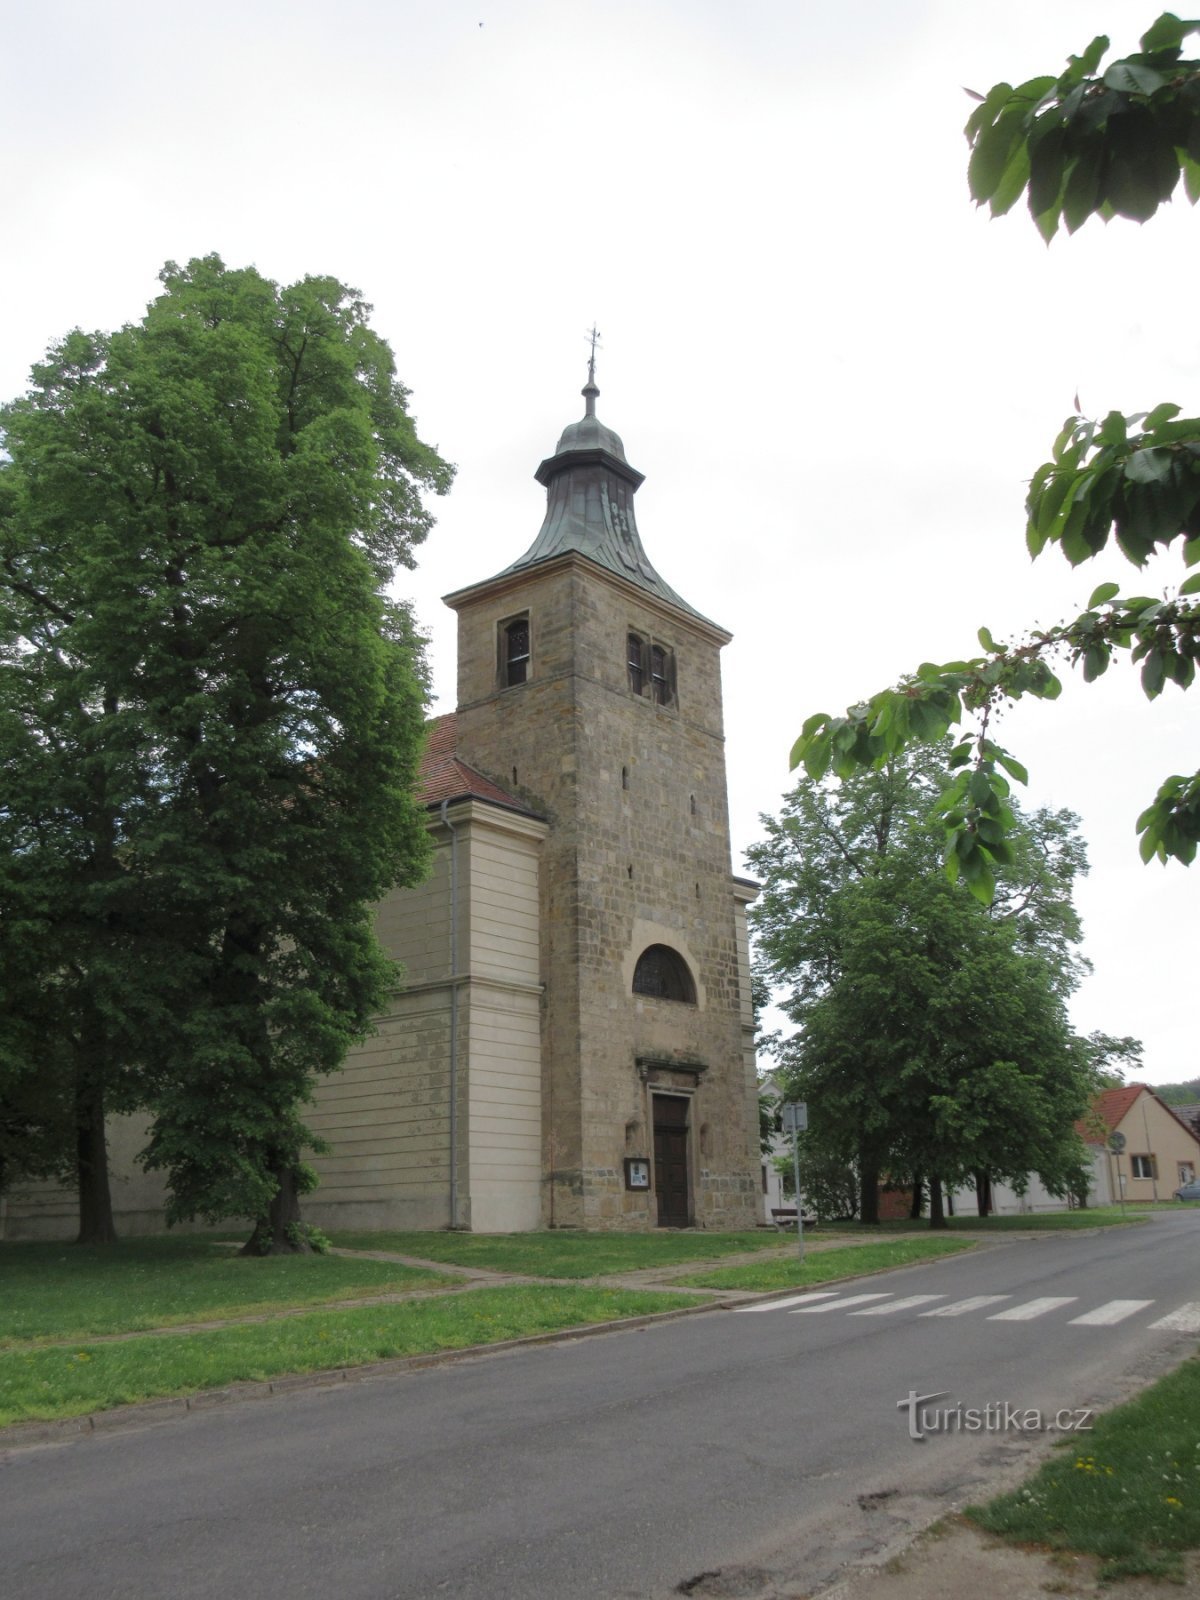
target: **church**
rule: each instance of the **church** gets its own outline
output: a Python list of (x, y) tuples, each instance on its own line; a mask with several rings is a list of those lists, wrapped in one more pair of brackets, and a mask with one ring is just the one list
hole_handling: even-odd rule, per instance
[[(405, 974), (387, 1012), (339, 1073), (321, 1082), (307, 1120), (330, 1148), (314, 1161), (321, 1185), (305, 1202), (305, 1218), (324, 1229), (753, 1228), (762, 1217), (756, 1081), (745, 910), (758, 886), (731, 873), (719, 654), (732, 636), (693, 608), (658, 575), (639, 537), (633, 502), (643, 476), (628, 463), (620, 437), (597, 419), (594, 367), (589, 367), (584, 418), (568, 426), (535, 476), (546, 492), (545, 520), (528, 550), (502, 571), (445, 597), (458, 618), (457, 710), (432, 722), (420, 781), (434, 848), (433, 871), (419, 887), (395, 891), (377, 908), (378, 935)], [(116, 1226), (125, 1234), (162, 1229), (161, 1186), (132, 1161), (145, 1136), (143, 1125), (114, 1127), (110, 1141)], [(8, 1197), (7, 1237), (70, 1236), (74, 1198), (40, 1184)]]

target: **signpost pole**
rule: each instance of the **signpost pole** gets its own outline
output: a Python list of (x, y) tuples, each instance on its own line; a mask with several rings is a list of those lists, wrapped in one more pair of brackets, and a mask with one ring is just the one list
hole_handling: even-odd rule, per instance
[(797, 1231), (798, 1259), (803, 1262), (804, 1254), (803, 1221), (799, 1175), (798, 1140), (798, 1129), (793, 1125), (792, 1137), (793, 1149), (793, 1159), (795, 1194), (797, 1213)]
[(1125, 1146), (1126, 1141), (1125, 1136), (1117, 1131), (1110, 1133), (1108, 1143), (1116, 1164), (1118, 1196), (1123, 1219), (1125, 1215), (1124, 1193), (1120, 1165), (1120, 1155)]
[(804, 1254), (803, 1222), (799, 1176), (798, 1133), (808, 1128), (807, 1104), (803, 1102), (785, 1102), (782, 1107), (782, 1121), (783, 1131), (791, 1133), (793, 1150), (793, 1166), (797, 1220), (798, 1257), (802, 1262)]

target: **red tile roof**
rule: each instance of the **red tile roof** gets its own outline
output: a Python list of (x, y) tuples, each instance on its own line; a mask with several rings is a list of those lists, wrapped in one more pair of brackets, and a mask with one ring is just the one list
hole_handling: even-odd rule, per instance
[(536, 815), (528, 805), (463, 762), (456, 755), (456, 718), (453, 712), (431, 720), (428, 726), (428, 739), (418, 776), (417, 797), (420, 803), (432, 807), (446, 800), (473, 798), (484, 800), (530, 815)]
[[(1092, 1103), (1091, 1112), (1098, 1116), (1106, 1131), (1102, 1136), (1090, 1124), (1093, 1118), (1075, 1123), (1076, 1131), (1089, 1143), (1096, 1145), (1105, 1143), (1109, 1133), (1116, 1129), (1143, 1093), (1150, 1094), (1155, 1100), (1159, 1099), (1150, 1086), (1138, 1084), (1131, 1084), (1102, 1091)], [(1176, 1109), (1159, 1100), (1164, 1109), (1175, 1116), (1200, 1141), (1200, 1130), (1189, 1125), (1186, 1119), (1180, 1118)]]
[[(1106, 1132), (1110, 1133), (1118, 1127), (1146, 1086), (1131, 1084), (1102, 1091), (1094, 1100), (1090, 1109), (1103, 1122)], [(1079, 1131), (1092, 1142), (1103, 1142), (1093, 1131), (1085, 1129), (1084, 1124), (1076, 1124)]]

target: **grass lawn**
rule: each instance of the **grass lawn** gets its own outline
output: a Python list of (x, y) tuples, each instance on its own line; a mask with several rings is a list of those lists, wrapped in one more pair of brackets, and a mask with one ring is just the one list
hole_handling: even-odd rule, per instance
[(312, 1312), (276, 1321), (174, 1335), (147, 1335), (119, 1341), (48, 1348), (29, 1345), (0, 1350), (0, 1426), (26, 1420), (68, 1417), (147, 1399), (184, 1395), (241, 1381), (351, 1367), (387, 1358), (444, 1351), (699, 1304), (703, 1296), (571, 1287), (506, 1286), (381, 1306)]
[(333, 1233), (332, 1242), (342, 1248), (386, 1250), (444, 1263), (541, 1277), (584, 1278), (659, 1266), (705, 1261), (759, 1249), (775, 1252), (789, 1243), (785, 1237), (764, 1230), (724, 1233), (675, 1233), (670, 1231), (629, 1233), (588, 1233), (556, 1229), (548, 1232), (495, 1235), (437, 1232)]
[(806, 1254), (803, 1263), (798, 1258), (794, 1240), (788, 1251), (756, 1263), (689, 1275), (672, 1281), (690, 1286), (767, 1291), (778, 1288), (814, 1286), (883, 1269), (898, 1267), (962, 1252), (974, 1248), (973, 1241), (952, 1239), (939, 1234), (922, 1238), (904, 1237), (832, 1248)]
[(125, 1332), (321, 1303), (346, 1298), (433, 1286), (449, 1287), (446, 1276), (392, 1264), (324, 1255), (246, 1258), (206, 1237), (174, 1235), (130, 1240), (108, 1247), (85, 1247), (55, 1243), (0, 1243), (0, 1349), (15, 1342)]
[(1178, 1579), (1183, 1575), (1180, 1552), (1200, 1547), (1200, 1358), (1194, 1358), (1134, 1400), (1097, 1419), (1094, 1431), (1077, 1435), (1022, 1488), (966, 1513), (984, 1530), (1015, 1541), (1092, 1554), (1102, 1559), (1101, 1579), (1108, 1580), (1141, 1574)]
[[(1125, 1213), (1116, 1205), (1069, 1211), (983, 1217), (957, 1216), (946, 1219), (948, 1231), (993, 1232), (1018, 1231), (1067, 1231), (1143, 1221), (1149, 1210), (1149, 1206), (1139, 1207), (1127, 1202)], [(866, 1226), (855, 1222), (821, 1224), (821, 1234), (848, 1232), (856, 1234), (933, 1233), (926, 1218), (914, 1221), (907, 1219), (883, 1222), (877, 1225)]]

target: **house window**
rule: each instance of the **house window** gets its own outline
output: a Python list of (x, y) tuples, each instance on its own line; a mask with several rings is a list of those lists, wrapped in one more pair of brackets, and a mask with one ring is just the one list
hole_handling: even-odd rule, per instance
[(1178, 1180), (1181, 1185), (1194, 1182), (1195, 1174), (1195, 1169), (1193, 1164), (1189, 1162), (1180, 1162), (1178, 1165)]
[(695, 985), (687, 964), (679, 954), (668, 946), (656, 944), (648, 947), (638, 959), (633, 980), (633, 993), (691, 1004), (697, 1003)]
[(630, 633), (627, 637), (627, 666), (629, 687), (634, 694), (640, 695), (644, 692), (645, 678), (644, 643), (638, 634)]
[(1133, 1179), (1152, 1179), (1156, 1177), (1155, 1164), (1155, 1158), (1151, 1155), (1134, 1155), (1131, 1157), (1132, 1175)]
[(527, 682), (530, 660), (530, 628), (528, 615), (503, 624), (501, 636), (501, 687), (509, 687)]

